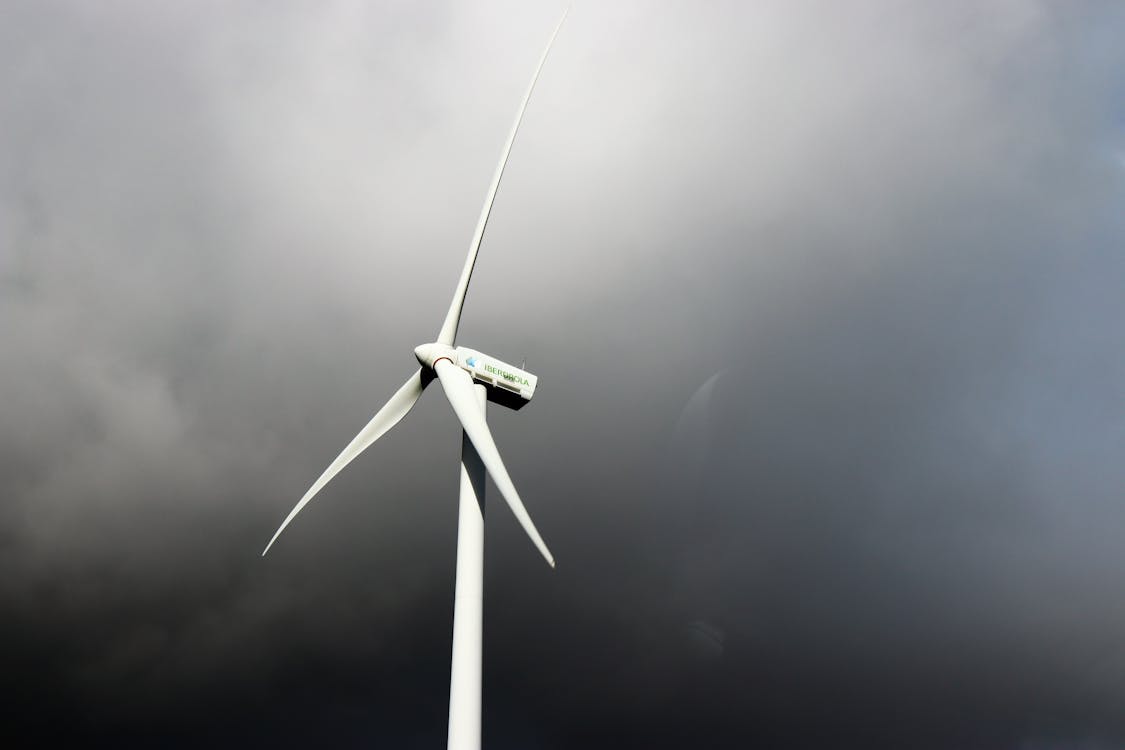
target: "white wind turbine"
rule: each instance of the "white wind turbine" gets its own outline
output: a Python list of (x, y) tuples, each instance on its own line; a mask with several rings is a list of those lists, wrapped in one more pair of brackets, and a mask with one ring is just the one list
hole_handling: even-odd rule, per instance
[(482, 624), (483, 598), (483, 537), (484, 475), (486, 470), (524, 530), (552, 568), (556, 563), (527, 512), (506, 469), (484, 418), (487, 399), (517, 410), (533, 397), (537, 376), (482, 353), (454, 345), (460, 317), (471, 275), (497, 190), (530, 96), (552, 45), (566, 17), (569, 7), (557, 24), (537, 66), (522, 101), (486, 197), (454, 295), (436, 341), (419, 346), (413, 351), (422, 368), (409, 378), (315, 482), (287, 516), (261, 554), (265, 555), (291, 521), (336, 474), (407, 415), (435, 375), (463, 428), (448, 737), (449, 750), (475, 749), (480, 747)]

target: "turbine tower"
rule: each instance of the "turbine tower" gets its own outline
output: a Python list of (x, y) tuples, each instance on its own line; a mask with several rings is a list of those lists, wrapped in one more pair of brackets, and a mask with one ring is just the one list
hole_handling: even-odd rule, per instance
[(333, 477), (402, 419), (416, 403), (425, 388), (436, 376), (463, 429), (448, 734), (449, 750), (478, 750), (481, 742), (481, 664), (482, 650), (484, 481), (486, 471), (531, 540), (552, 569), (556, 564), (525, 508), (501, 458), (485, 419), (485, 405), (490, 400), (517, 410), (534, 396), (537, 376), (477, 351), (456, 345), (455, 340), (470, 279), (503, 172), (536, 81), (569, 10), (562, 15), (540, 59), (518, 111), (485, 200), (454, 295), (436, 341), (418, 346), (413, 352), (421, 366), (388, 401), (315, 482), (287, 516), (261, 554), (265, 556), (284, 529)]

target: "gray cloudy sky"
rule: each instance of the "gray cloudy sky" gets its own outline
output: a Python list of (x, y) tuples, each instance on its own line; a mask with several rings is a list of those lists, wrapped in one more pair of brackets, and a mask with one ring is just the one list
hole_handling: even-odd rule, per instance
[[(490, 748), (913, 748), (1055, 750), (1125, 748), (1125, 82), (1125, 8), (1114, 2), (769, 2), (577, 2), (544, 71), (494, 210), (462, 321), (460, 342), (527, 366), (542, 378), (534, 403), (517, 414), (493, 408), (489, 418), (514, 479), (560, 566), (551, 572), (501, 505), (488, 515), (484, 738)], [(411, 348), (435, 337), (510, 119), (561, 5), (510, 1), (482, 3), (3, 3), (0, 13), (0, 660), (4, 673), (0, 733), (46, 744), (79, 741), (126, 747), (340, 746), (439, 747), (444, 743), (460, 436), (443, 397), (428, 393), (410, 417), (329, 486), (263, 561), (257, 554), (296, 499), (415, 366)]]

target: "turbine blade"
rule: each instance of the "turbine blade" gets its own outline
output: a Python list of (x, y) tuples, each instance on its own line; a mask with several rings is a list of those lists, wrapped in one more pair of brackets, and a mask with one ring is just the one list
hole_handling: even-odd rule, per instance
[(262, 553), (264, 557), (274, 542), (296, 516), (328, 482), (355, 458), (401, 420), (412, 408), (432, 378), (427, 371), (419, 370), (398, 390), (323, 473), (295, 506), (275, 533)]
[(437, 339), (438, 343), (450, 346), (454, 345), (462, 309), (476, 258), (505, 167), (530, 97), (552, 45), (569, 11), (569, 6), (559, 21), (539, 61), (520, 106), (514, 123), (495, 173), (472, 239), (465, 264), (448, 311)]
[(441, 359), (435, 365), (437, 375), (447, 398), (488, 472), (518, 521), (551, 567), (555, 568), (555, 561), (527, 512), (505, 467), (486, 422), (481, 414), (470, 375), (446, 359)]

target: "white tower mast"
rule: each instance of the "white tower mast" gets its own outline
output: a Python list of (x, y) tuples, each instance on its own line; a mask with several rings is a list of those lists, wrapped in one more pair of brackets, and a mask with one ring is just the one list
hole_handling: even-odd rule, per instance
[[(481, 745), (481, 709), (485, 483), (485, 468), (468, 435), (463, 432), (460, 485), (456, 571), (448, 727), (448, 750), (478, 750)], [(483, 419), (486, 410), (487, 396), (485, 385), (476, 384), (474, 388)]]

